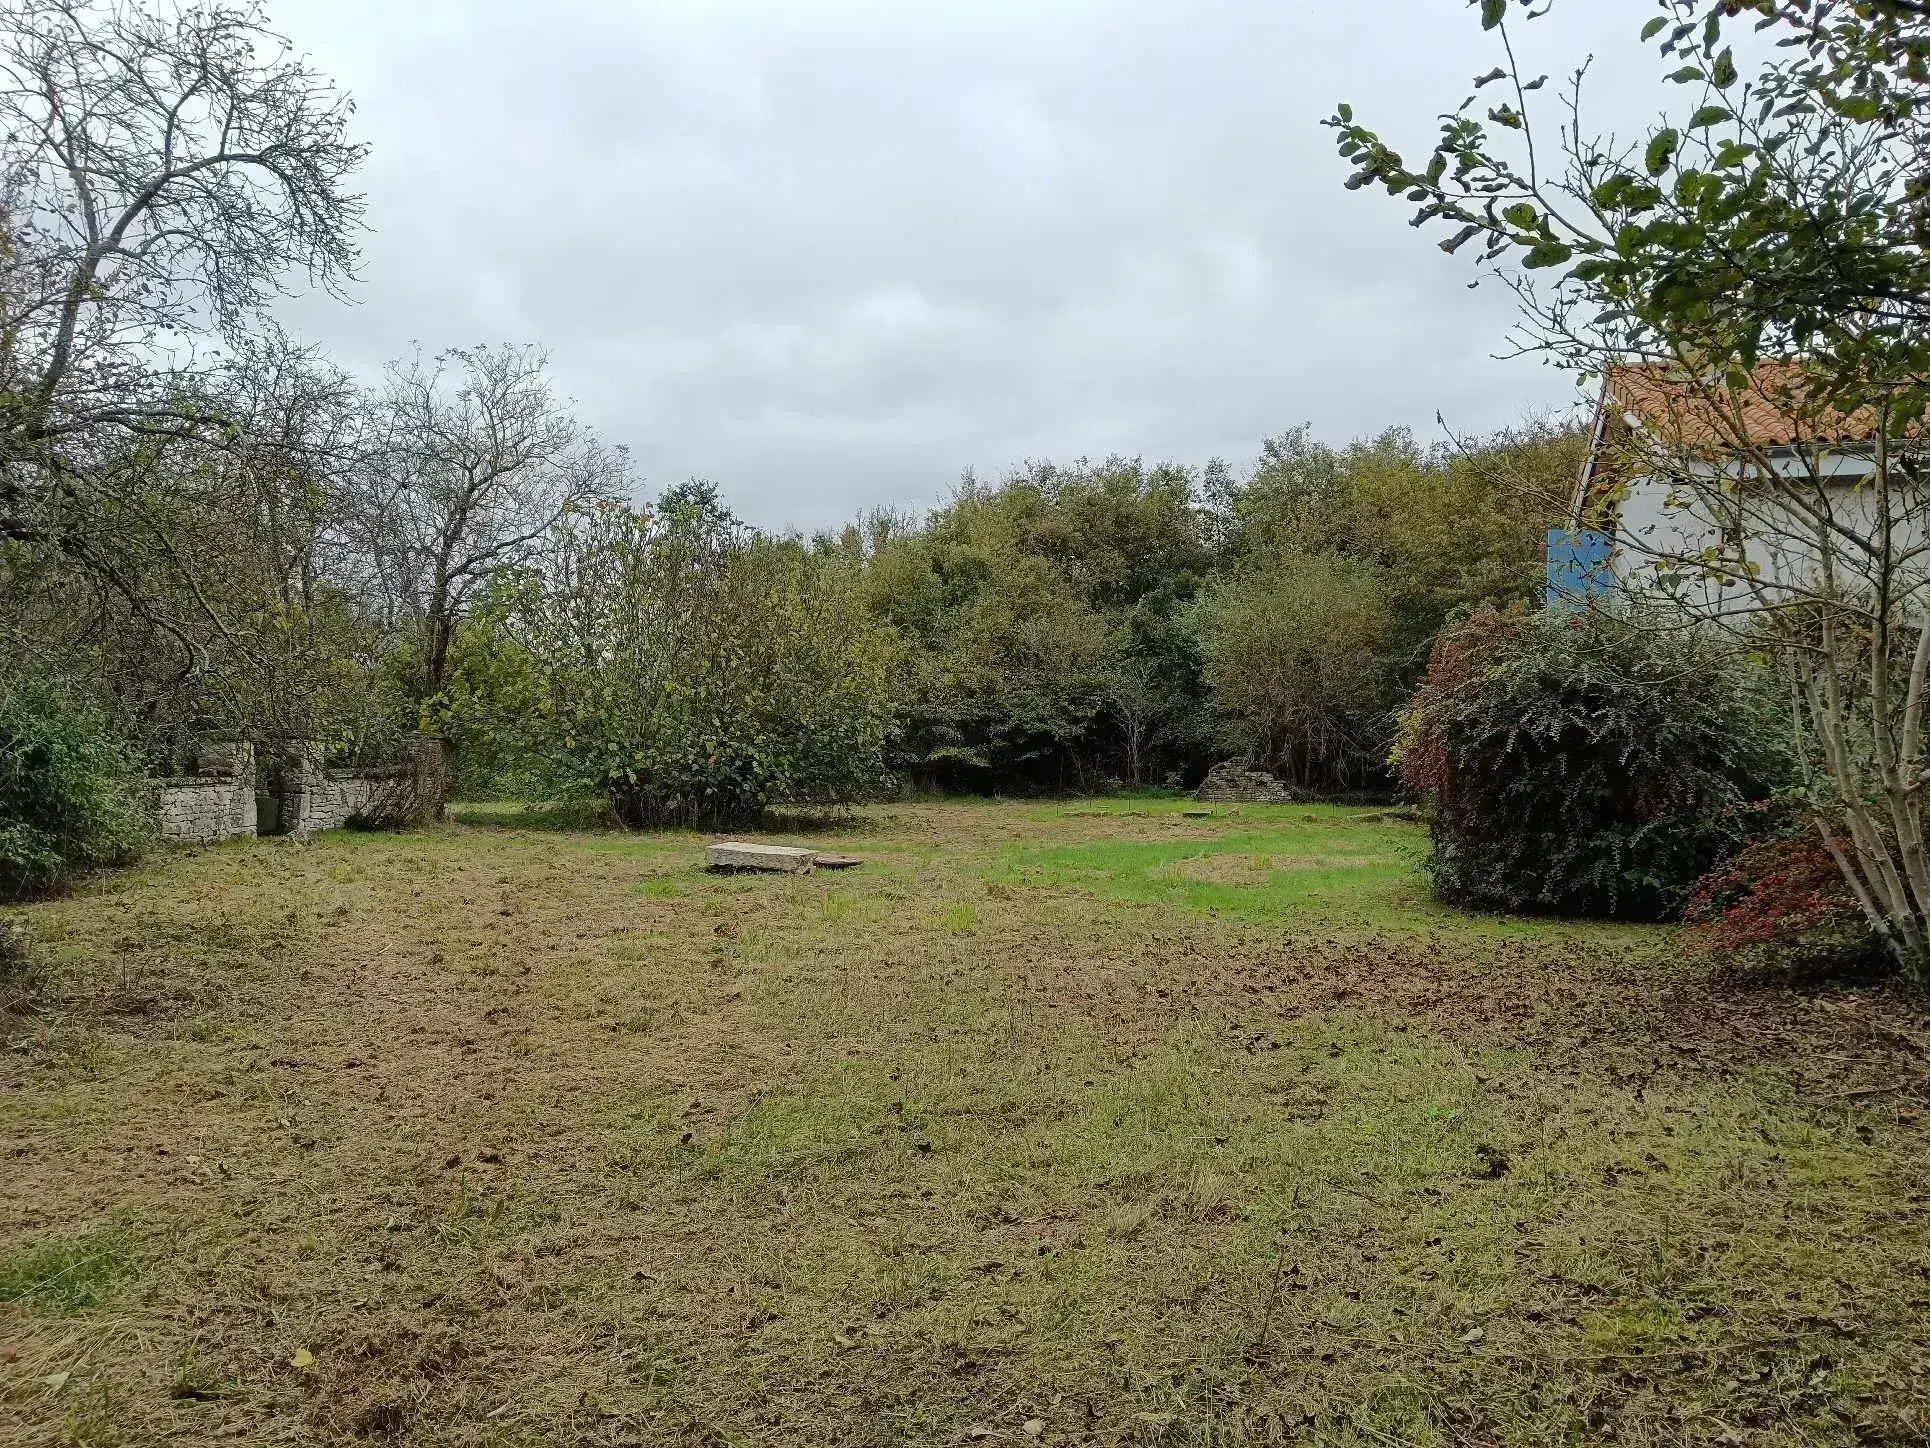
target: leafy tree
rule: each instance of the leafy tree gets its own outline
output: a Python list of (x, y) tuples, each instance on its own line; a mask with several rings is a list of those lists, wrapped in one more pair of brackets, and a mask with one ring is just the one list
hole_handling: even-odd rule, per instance
[(1099, 464), (1033, 465), (994, 489), (969, 478), (949, 505), (918, 526), (894, 518), (877, 530), (866, 575), (874, 608), (912, 644), (913, 678), (902, 765), (925, 785), (1026, 790), (1092, 788), (1115, 773), (1142, 779), (1165, 772), (1188, 731), (1172, 711), (1197, 692), (1171, 642), (1184, 598), (1209, 561), (1187, 471), (1114, 458)]
[(1539, 592), (1545, 529), (1579, 473), (1581, 441), (1573, 428), (1545, 425), (1424, 450), (1400, 428), (1338, 449), (1319, 442), (1303, 427), (1267, 440), (1251, 474), (1220, 489), (1229, 566), (1211, 583), (1199, 620), (1215, 702), (1231, 727), (1228, 743), (1311, 789), (1346, 789), (1380, 783), (1396, 711), (1421, 671), (1429, 645), (1445, 619), (1480, 605), (1516, 601)]
[(529, 742), (551, 779), (568, 792), (605, 798), (620, 821), (632, 827), (731, 825), (754, 821), (776, 804), (842, 805), (876, 797), (892, 785), (885, 751), (895, 712), (893, 640), (868, 614), (854, 576), (794, 541), (714, 528), (715, 516), (690, 507), (649, 514), (604, 501), (562, 527), (541, 567), (524, 575), (508, 624), (527, 650), (534, 679)]
[[(512, 632), (506, 616), (515, 599), (514, 581), (503, 579), (492, 591), (492, 596), (459, 624), (450, 648), (448, 682), (426, 709), (426, 723), (447, 745), (451, 797), (468, 800), (524, 797), (543, 788), (530, 729), (538, 703), (536, 660)], [(406, 694), (420, 668), (401, 650), (397, 694)]]
[(1125, 782), (1138, 786), (1162, 777), (1171, 780), (1195, 771), (1211, 759), (1216, 743), (1205, 674), (1206, 660), (1198, 630), (1196, 604), (1203, 581), (1189, 571), (1166, 579), (1139, 599), (1115, 630), (1100, 669), (1102, 706), (1117, 732)]
[(96, 460), (96, 473), (115, 477), (88, 527), (113, 535), (111, 582), (66, 552), (17, 542), (0, 555), (0, 615), (9, 626), (8, 650), (19, 667), (43, 668), (87, 680), (156, 759), (190, 753), (200, 739), (247, 738), (268, 745), (317, 739), (344, 750), (383, 731), (391, 710), (372, 674), (387, 639), (364, 603), (365, 570), (348, 537), (338, 475), (357, 444), (359, 394), (338, 370), (270, 333), (196, 378), (200, 411), (225, 420), (221, 439), (167, 434), (137, 440)]
[[(1930, 519), (1920, 421), (1929, 409), (1930, 189), (1922, 165), (1930, 84), (1930, 13), (1911, 0), (1661, 0), (1642, 30), (1683, 99), (1675, 114), (1630, 143), (1583, 129), (1579, 71), (1556, 137), (1539, 128), (1530, 98), (1544, 81), (1520, 72), (1509, 37), (1510, 18), (1544, 13), (1502, 0), (1479, 0), (1481, 24), (1500, 41), (1504, 58), (1444, 124), (1430, 159), (1415, 168), (1344, 107), (1331, 119), (1357, 188), (1377, 182), (1417, 203), (1416, 223), (1444, 228), (1449, 252), (1471, 244), (1521, 297), (1524, 341), (1585, 373), (1640, 362), (1677, 389), (1695, 426), (1655, 429), (1624, 473), (1658, 478), (1680, 493), (1686, 543), (1626, 539), (1643, 586), (1672, 592), (1691, 615), (1743, 630), (1778, 659), (1792, 681), (1819, 769), (1805, 787), (1809, 817), (1878, 934), (1914, 977), (1930, 980), (1930, 853), (1923, 807), (1925, 708), (1930, 702), (1930, 611), (1924, 607), (1924, 527)], [(1731, 39), (1744, 20), (1782, 41), (1763, 58)], [(1867, 481), (1849, 491), (1834, 476), (1843, 457), (1860, 464)], [(1504, 95), (1481, 114), (1479, 94), (1492, 84)], [(1763, 553), (1805, 566), (1764, 567)], [(1596, 501), (1613, 516), (1614, 494)]]
[(1206, 657), (1205, 675), (1216, 705), (1228, 720), (1229, 741), (1252, 761), (1304, 786), (1346, 789), (1378, 777), (1390, 741), (1393, 614), (1384, 571), (1359, 558), (1324, 552), (1288, 555), (1278, 560), (1250, 565), (1210, 586), (1202, 601), (1201, 633)]

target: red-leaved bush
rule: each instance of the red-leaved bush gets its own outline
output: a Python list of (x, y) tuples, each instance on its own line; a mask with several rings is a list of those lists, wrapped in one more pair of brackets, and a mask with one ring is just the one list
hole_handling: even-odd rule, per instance
[(1813, 832), (1785, 832), (1757, 840), (1697, 882), (1684, 911), (1695, 947), (1743, 968), (1810, 974), (1860, 972), (1880, 968), (1886, 958), (1834, 859)]

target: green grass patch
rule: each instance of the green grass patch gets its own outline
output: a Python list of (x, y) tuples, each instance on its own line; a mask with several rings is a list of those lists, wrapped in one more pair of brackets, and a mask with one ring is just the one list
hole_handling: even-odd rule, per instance
[(1096, 895), (1250, 919), (1276, 920), (1293, 915), (1418, 918), (1446, 914), (1430, 903), (1416, 867), (1425, 849), (1425, 836), (1412, 825), (1361, 817), (1369, 812), (1283, 806), (1262, 820), (1243, 815), (1234, 831), (1212, 832), (1228, 820), (1190, 819), (1175, 808), (1161, 812), (1176, 828), (1171, 839), (1093, 839), (1045, 846), (1023, 842), (1008, 847), (993, 869), (994, 877), (1013, 885), (1072, 889)]
[[(1451, 1442), (1452, 1403), (1545, 1416), (1586, 1439), (1586, 1413), (1536, 1398), (1538, 1377), (1574, 1385), (1598, 1370), (1694, 1398), (1748, 1371), (1747, 1412), (1766, 1413), (1802, 1385), (1819, 1402), (1839, 1386), (1819, 1355), (1850, 1301), (1835, 1285), (1869, 1277), (1859, 1255), (1878, 1239), (1894, 1265), (1927, 1239), (1892, 1216), (1902, 1162), (1849, 1130), (1803, 1121), (1775, 1083), (1689, 1081), (1573, 1094), (1517, 1050), (1473, 1050), (1431, 1033), (1333, 1011), (1251, 1034), (1183, 1024), (1130, 1064), (1112, 1059), (1100, 1038), (1072, 1029), (1032, 1049), (1011, 1039), (996, 999), (928, 1001), (919, 1035), (869, 1059), (840, 1061), (772, 1091), (699, 1137), (673, 1098), (652, 1098), (614, 1126), (638, 1209), (727, 1223), (746, 1264), (763, 1368), (793, 1380), (835, 1359), (918, 1376), (945, 1364), (1001, 1362), (1023, 1380), (1107, 1382), (1111, 1420), (1173, 1429), (1153, 1441), (1232, 1443), (1291, 1426), (1315, 1442)], [(1224, 1441), (1213, 1424), (1228, 1403), (1255, 1415)], [(1815, 1195), (1830, 1180), (1862, 1181), (1863, 1192)], [(926, 1381), (920, 1414), (943, 1396)]]
[(113, 1227), (84, 1237), (36, 1244), (0, 1259), (0, 1302), (19, 1303), (54, 1315), (80, 1312), (100, 1306), (136, 1274), (132, 1235), (125, 1227)]
[(1009, 842), (985, 868), (986, 877), (1007, 887), (1059, 890), (1218, 917), (1280, 924), (1293, 921), (1408, 933), (1445, 929), (1495, 937), (1529, 937), (1576, 930), (1628, 936), (1627, 927), (1466, 913), (1434, 901), (1421, 868), (1428, 845), (1424, 829), (1379, 809), (1320, 806), (1236, 806), (1211, 809), (1186, 801), (1104, 801), (1058, 809), (1058, 816), (1148, 820), (1171, 838), (1091, 838), (1061, 843)]
[[(22, 1363), (86, 1361), (61, 1391), (0, 1392), (0, 1442), (113, 1441), (71, 1416), (112, 1383), (119, 1441), (645, 1442), (1208, 1446), (1759, 1442), (1792, 1448), (1923, 1441), (1930, 1375), (1922, 1328), (1930, 1247), (1917, 1007), (1874, 990), (1804, 997), (1735, 985), (1675, 951), (1669, 930), (1464, 918), (1427, 900), (1420, 829), (1380, 811), (1135, 800), (890, 805), (853, 830), (860, 869), (801, 877), (705, 876), (699, 834), (518, 833), (515, 823), (168, 856), (29, 911), (54, 987), (0, 1067), (0, 1125), (26, 1152), (1, 1255), (0, 1317)], [(81, 1234), (104, 1221), (166, 1225), (166, 1232)]]

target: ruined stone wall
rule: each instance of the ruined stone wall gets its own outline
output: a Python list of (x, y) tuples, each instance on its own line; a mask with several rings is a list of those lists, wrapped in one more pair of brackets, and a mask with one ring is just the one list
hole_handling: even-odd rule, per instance
[(267, 811), (274, 818), (264, 825), (264, 832), (301, 836), (354, 824), (381, 827), (411, 826), (430, 822), (441, 815), (443, 777), (441, 740), (425, 739), (417, 741), (408, 762), (392, 766), (348, 770), (324, 768), (320, 749), (302, 750), (280, 762)]
[(440, 816), (443, 773), (440, 740), (419, 740), (408, 763), (391, 767), (351, 770), (327, 769), (318, 745), (279, 753), (258, 771), (253, 747), (245, 743), (203, 746), (195, 774), (159, 782), (157, 806), (161, 837), (171, 842), (203, 844), (258, 834), (304, 836), (353, 824), (392, 826), (427, 823)]
[(282, 834), (305, 835), (372, 820), (374, 808), (395, 771), (361, 771), (320, 769), (304, 775), (298, 788), (282, 793), (279, 826)]
[(252, 747), (245, 743), (203, 747), (194, 775), (160, 781), (157, 808), (160, 835), (164, 840), (182, 843), (214, 843), (225, 839), (254, 836), (258, 826), (256, 769)]
[(1225, 762), (1213, 768), (1195, 794), (1197, 801), (1213, 803), (1292, 803), (1299, 801), (1300, 795), (1273, 775), (1250, 769), (1235, 762)]

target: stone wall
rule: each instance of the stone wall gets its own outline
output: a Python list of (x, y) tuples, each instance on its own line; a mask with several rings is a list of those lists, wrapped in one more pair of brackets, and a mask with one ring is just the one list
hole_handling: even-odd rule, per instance
[(310, 746), (279, 752), (258, 771), (253, 747), (247, 744), (210, 745), (201, 749), (196, 774), (161, 781), (157, 806), (162, 838), (173, 842), (202, 844), (259, 834), (303, 837), (352, 824), (402, 826), (426, 823), (440, 816), (443, 772), (440, 740), (419, 740), (407, 763), (389, 767), (351, 770), (325, 768), (321, 748)]
[(376, 823), (380, 803), (399, 770), (340, 770), (317, 767), (293, 770), (283, 776), (283, 786), (276, 796), (277, 833), (301, 836), (363, 823)]
[(1194, 796), (1200, 802), (1219, 803), (1294, 803), (1301, 798), (1296, 792), (1271, 774), (1250, 769), (1236, 762), (1228, 761), (1213, 767)]
[(231, 838), (255, 836), (258, 823), (256, 768), (252, 746), (245, 743), (203, 747), (195, 774), (160, 781), (157, 808), (160, 834), (164, 840), (183, 843), (212, 843)]

